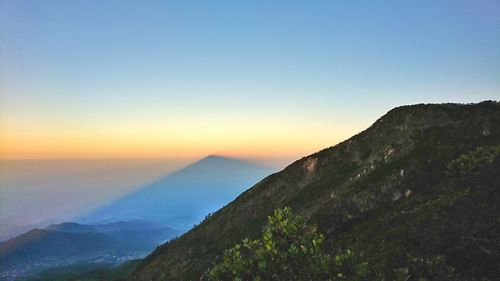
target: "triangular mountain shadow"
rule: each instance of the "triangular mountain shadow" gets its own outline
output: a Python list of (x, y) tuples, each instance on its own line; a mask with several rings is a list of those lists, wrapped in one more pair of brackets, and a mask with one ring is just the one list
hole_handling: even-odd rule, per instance
[(266, 167), (232, 158), (210, 155), (186, 167), (164, 177), (86, 215), (76, 221), (86, 223), (103, 223), (124, 220), (144, 220), (181, 229), (188, 229), (194, 224), (200, 222), (204, 216), (220, 208), (234, 199), (245, 190), (266, 176), (274, 172), (272, 168)]

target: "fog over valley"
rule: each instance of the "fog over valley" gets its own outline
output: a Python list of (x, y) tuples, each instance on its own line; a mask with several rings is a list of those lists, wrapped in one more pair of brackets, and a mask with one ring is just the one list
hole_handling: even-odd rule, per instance
[(140, 187), (172, 172), (190, 163), (194, 159), (126, 159), (40, 160), (1, 160), (0, 165), (0, 240), (4, 240), (35, 227), (70, 220), (75, 216), (94, 208), (120, 195)]

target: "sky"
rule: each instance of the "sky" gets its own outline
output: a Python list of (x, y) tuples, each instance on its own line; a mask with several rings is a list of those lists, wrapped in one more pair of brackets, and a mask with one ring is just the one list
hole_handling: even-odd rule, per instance
[(333, 145), (364, 129), (393, 107), (406, 104), (446, 102), (476, 102), (500, 98), (500, 0), (338, 1), (96, 1), (89, 0), (57, 1), (0, 0), (0, 155), (1, 159), (196, 157), (212, 154), (246, 157), (300, 157)]

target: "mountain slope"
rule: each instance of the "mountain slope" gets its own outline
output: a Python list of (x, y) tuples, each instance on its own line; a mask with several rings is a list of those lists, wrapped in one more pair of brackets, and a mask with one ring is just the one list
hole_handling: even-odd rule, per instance
[[(197, 280), (222, 251), (245, 237), (256, 237), (266, 218), (276, 208), (288, 206), (308, 218), (315, 228), (326, 234), (326, 244), (333, 249), (337, 247), (348, 247), (363, 253), (373, 268), (390, 276), (393, 268), (405, 266), (405, 260), (416, 257), (444, 254), (457, 269), (473, 279), (475, 273), (493, 274), (500, 256), (498, 237), (489, 233), (499, 233), (498, 219), (499, 213), (495, 201), (500, 200), (498, 173), (489, 174), (487, 194), (464, 192), (461, 184), (450, 184), (456, 178), (447, 174), (447, 167), (451, 161), (481, 146), (500, 145), (500, 103), (484, 102), (479, 104), (466, 105), (452, 104), (403, 106), (392, 110), (363, 132), (337, 145), (296, 161), (285, 169), (264, 179), (201, 224), (173, 242), (161, 246), (141, 263), (129, 280)], [(492, 242), (486, 248), (489, 252), (481, 253), (479, 245), (464, 243), (467, 236)], [(474, 261), (474, 268), (466, 263)]]
[(232, 200), (239, 194), (265, 176), (271, 173), (271, 169), (235, 159), (217, 156), (209, 156), (187, 167), (167, 176), (100, 209), (84, 217), (79, 221), (86, 222), (103, 222), (134, 219), (145, 220), (182, 229), (186, 229), (199, 222), (205, 215), (218, 209)]

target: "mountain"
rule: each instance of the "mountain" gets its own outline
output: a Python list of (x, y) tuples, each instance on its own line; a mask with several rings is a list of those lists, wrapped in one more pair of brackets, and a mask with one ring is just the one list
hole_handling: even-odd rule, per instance
[(101, 233), (74, 233), (60, 232), (42, 229), (34, 229), (14, 238), (8, 240), (0, 244), (0, 262), (5, 266), (10, 266), (18, 263), (33, 262), (39, 259), (56, 258), (65, 258), (77, 256), (84, 256), (89, 254), (101, 252), (116, 248), (118, 245), (113, 239), (106, 235)]
[(140, 220), (133, 220), (131, 221), (122, 221), (104, 224), (91, 225), (87, 225), (70, 222), (66, 222), (59, 224), (50, 225), (44, 229), (57, 232), (70, 233), (99, 233), (104, 234), (115, 242), (114, 246), (107, 250), (113, 249), (114, 251), (122, 254), (133, 251), (146, 252), (151, 250), (163, 242), (181, 234), (181, 230), (158, 226), (149, 222)]
[(138, 190), (127, 195), (83, 217), (79, 221), (87, 223), (95, 223), (122, 220), (144, 220), (181, 229), (188, 229), (194, 224), (199, 222), (209, 213), (215, 211), (234, 199), (238, 195), (264, 177), (272, 172), (273, 169), (235, 159), (217, 156), (209, 156)]
[(0, 244), (0, 277), (11, 276), (22, 276), (29, 275), (38, 270), (55, 266), (76, 264), (84, 262), (113, 264), (128, 259), (142, 257), (163, 242), (181, 234), (179, 230), (158, 227), (145, 221), (123, 221), (108, 224), (92, 225), (86, 225), (70, 222), (50, 225), (44, 229), (34, 229)]
[(219, 259), (224, 250), (247, 237), (257, 237), (266, 219), (275, 209), (288, 206), (309, 220), (313, 228), (325, 234), (325, 244), (329, 249), (346, 248), (362, 254), (371, 269), (389, 280), (395, 280), (396, 268), (408, 268), (409, 263), (428, 260), (429, 257), (442, 256), (466, 280), (495, 280), (500, 272), (500, 226), (498, 222), (500, 215), (500, 152), (491, 157), (491, 151), (500, 151), (500, 104), (496, 102), (484, 102), (477, 104), (422, 104), (395, 108), (379, 119), (368, 129), (339, 144), (298, 160), (283, 170), (264, 179), (181, 237), (158, 248), (138, 265), (128, 280), (198, 280), (211, 264)]
[(141, 231), (156, 230), (160, 228), (160, 227), (152, 223), (146, 221), (140, 220), (133, 220), (129, 221), (120, 221), (111, 223), (91, 225), (88, 225), (71, 222), (66, 222), (58, 224), (54, 224), (50, 225), (44, 229), (49, 230), (64, 232), (80, 233), (85, 232), (96, 232), (107, 233), (117, 231)]

